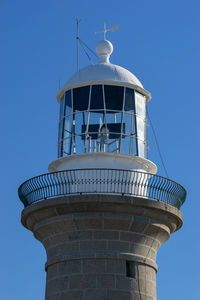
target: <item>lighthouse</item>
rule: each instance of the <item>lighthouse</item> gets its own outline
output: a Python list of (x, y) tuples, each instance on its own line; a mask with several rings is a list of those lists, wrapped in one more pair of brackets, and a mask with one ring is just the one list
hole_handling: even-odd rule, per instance
[(129, 71), (120, 66), (110, 63), (110, 57), (113, 51), (113, 46), (111, 42), (105, 39), (97, 43), (96, 48), (98, 63), (86, 67), (76, 72), (59, 91), (56, 97), (60, 108), (58, 131), (58, 157), (48, 165), (48, 173), (29, 179), (19, 187), (19, 197), (24, 205), (21, 221), (24, 226), (33, 232), (35, 238), (41, 242), (46, 250), (47, 258), (45, 265), (46, 275), (46, 300), (156, 300), (156, 275), (157, 271), (156, 256), (159, 248), (170, 236), (182, 226), (182, 215), (179, 209), (186, 199), (186, 191), (181, 185), (170, 179), (158, 175), (156, 164), (147, 159), (146, 108), (151, 98), (151, 94), (146, 90), (138, 79)]

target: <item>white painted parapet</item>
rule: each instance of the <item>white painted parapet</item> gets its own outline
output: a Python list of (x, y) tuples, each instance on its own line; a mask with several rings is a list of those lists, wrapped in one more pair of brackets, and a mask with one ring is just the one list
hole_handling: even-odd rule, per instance
[[(71, 184), (65, 188), (70, 189), (69, 193), (96, 193), (97, 191), (100, 193), (117, 193), (116, 189), (120, 193), (147, 196), (148, 184), (148, 180), (152, 176), (148, 174), (156, 174), (157, 168), (155, 164), (148, 160), (140, 157), (124, 155), (123, 154), (101, 153), (86, 153), (84, 154), (76, 155), (60, 158), (52, 162), (49, 166), (49, 171), (52, 173), (59, 171), (70, 171), (65, 173), (68, 176)], [(59, 173), (55, 174), (57, 180), (62, 182), (64, 175)], [(136, 172), (130, 172), (132, 171), (137, 171), (139, 175), (136, 175)], [(74, 170), (78, 170), (75, 173)]]
[(150, 173), (151, 174), (156, 174), (157, 170), (157, 166), (149, 160), (136, 156), (132, 156), (121, 154), (104, 153), (99, 152), (97, 153), (87, 153), (70, 156), (66, 156), (55, 160), (49, 164), (48, 170), (52, 173), (53, 172), (66, 170), (77, 169), (100, 168), (115, 169), (130, 170)]

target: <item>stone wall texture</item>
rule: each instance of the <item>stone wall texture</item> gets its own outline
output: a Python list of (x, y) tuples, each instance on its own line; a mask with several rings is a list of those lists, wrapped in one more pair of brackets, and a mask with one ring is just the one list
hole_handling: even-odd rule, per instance
[(78, 195), (45, 200), (25, 208), (22, 214), (22, 222), (25, 227), (31, 230), (36, 238), (44, 245), (47, 255), (47, 261), (45, 266), (47, 274), (45, 300), (156, 300), (156, 274), (157, 270), (156, 255), (159, 248), (170, 236), (170, 234), (179, 229), (182, 224), (182, 215), (177, 209), (169, 205), (146, 199), (125, 196), (99, 195)]

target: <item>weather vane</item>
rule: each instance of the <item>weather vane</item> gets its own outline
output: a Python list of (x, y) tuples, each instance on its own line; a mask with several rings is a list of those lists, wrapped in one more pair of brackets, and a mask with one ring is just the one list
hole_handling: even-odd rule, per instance
[(117, 24), (119, 25), (113, 25), (112, 27), (108, 28), (106, 28), (106, 23), (104, 23), (104, 29), (100, 31), (94, 32), (94, 34), (100, 33), (103, 32), (104, 34), (104, 40), (106, 40), (106, 33), (109, 31), (116, 32), (114, 31), (119, 31), (119, 26), (121, 25)]

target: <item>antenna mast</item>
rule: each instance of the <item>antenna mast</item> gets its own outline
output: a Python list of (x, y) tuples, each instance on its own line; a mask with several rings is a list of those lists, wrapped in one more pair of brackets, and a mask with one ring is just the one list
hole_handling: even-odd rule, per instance
[(76, 18), (77, 32), (76, 41), (77, 39), (77, 71), (79, 71), (79, 24), (81, 20), (78, 20), (78, 18)]

